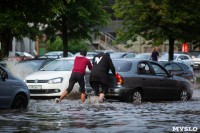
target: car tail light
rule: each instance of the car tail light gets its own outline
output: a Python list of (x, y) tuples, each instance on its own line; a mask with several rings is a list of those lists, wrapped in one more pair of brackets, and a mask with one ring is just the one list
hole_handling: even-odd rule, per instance
[(119, 85), (123, 85), (124, 82), (122, 76), (117, 74), (116, 77), (116, 84)]

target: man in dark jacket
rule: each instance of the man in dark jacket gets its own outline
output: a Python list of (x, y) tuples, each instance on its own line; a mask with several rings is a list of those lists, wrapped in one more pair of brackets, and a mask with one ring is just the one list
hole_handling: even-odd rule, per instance
[(101, 53), (95, 56), (94, 55), (93, 62), (93, 68), (92, 68), (89, 81), (91, 86), (95, 92), (95, 95), (98, 96), (99, 90), (99, 85), (101, 85), (102, 91), (100, 94), (99, 99), (99, 101), (102, 101), (106, 94), (108, 90), (109, 84), (109, 72), (110, 68), (113, 74), (113, 75), (117, 74), (117, 73), (111, 59), (109, 54), (105, 53)]
[(150, 59), (154, 61), (158, 61), (159, 55), (159, 54), (155, 47), (154, 46), (151, 54)]
[(74, 65), (71, 76), (69, 80), (69, 85), (66, 91), (64, 91), (59, 100), (60, 103), (61, 101), (64, 97), (65, 96), (71, 92), (73, 88), (75, 83), (78, 82), (79, 85), (81, 90), (81, 101), (84, 102), (85, 100), (85, 72), (87, 65), (90, 71), (92, 68), (92, 66), (90, 60), (85, 57), (87, 54), (88, 53), (84, 50), (83, 50), (80, 52), (80, 56), (77, 56), (74, 61)]

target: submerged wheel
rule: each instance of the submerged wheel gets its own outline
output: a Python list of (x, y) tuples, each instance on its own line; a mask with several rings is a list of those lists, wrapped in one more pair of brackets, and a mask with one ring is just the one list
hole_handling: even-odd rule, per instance
[(135, 104), (141, 104), (142, 100), (142, 94), (139, 90), (135, 90), (133, 93), (132, 98), (132, 102)]
[(13, 109), (22, 109), (27, 108), (28, 104), (28, 100), (27, 99), (24, 95), (17, 95), (14, 100), (12, 106)]
[(188, 94), (186, 90), (182, 90), (180, 94), (180, 100), (184, 102), (184, 101), (188, 101)]

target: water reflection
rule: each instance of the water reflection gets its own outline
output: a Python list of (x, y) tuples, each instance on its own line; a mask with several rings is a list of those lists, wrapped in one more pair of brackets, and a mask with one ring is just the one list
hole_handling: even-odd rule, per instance
[(177, 101), (173, 102), (146, 102), (140, 105), (134, 105), (130, 103), (116, 102), (112, 102), (100, 103), (96, 102), (92, 103), (91, 102), (81, 103), (79, 99), (78, 100), (64, 99), (61, 104), (56, 104), (54, 99), (48, 100), (31, 100), (29, 106), (27, 110), (0, 110), (0, 132), (16, 132), (20, 131), (29, 132), (39, 131), (44, 132), (107, 132), (172, 132), (172, 127), (177, 126), (185, 126), (198, 127), (200, 130), (200, 108), (200, 97), (194, 97), (191, 101), (185, 102), (181, 102)]

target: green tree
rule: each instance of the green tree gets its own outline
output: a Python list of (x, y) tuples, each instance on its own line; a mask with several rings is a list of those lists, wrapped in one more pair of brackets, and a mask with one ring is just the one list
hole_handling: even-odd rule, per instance
[[(88, 50), (87, 44), (85, 42), (76, 40), (72, 40), (74, 41), (70, 41), (69, 44), (69, 51), (73, 53), (75, 53), (79, 52), (83, 49)], [(52, 41), (48, 40), (47, 43), (48, 52), (53, 51), (62, 51), (63, 49), (63, 43), (61, 38), (56, 38), (56, 40)]]
[(42, 23), (43, 24), (47, 24), (47, 18), (49, 18), (53, 17), (50, 9), (53, 5), (51, 4), (56, 0), (52, 0), (52, 3), (46, 0), (30, 0), (26, 1), (20, 0), (1, 0), (0, 3), (0, 35), (1, 45), (0, 60), (1, 60), (7, 56), (8, 56), (9, 52), (9, 48), (12, 43), (13, 37), (17, 37), (15, 38), (20, 39), (23, 37), (28, 37), (35, 40), (36, 36), (36, 35), (40, 37), (41, 36), (41, 32), (39, 29)]
[[(102, 7), (104, 3), (104, 0), (83, 0), (79, 1), (73, 0), (31, 0), (27, 1), (19, 0), (0, 0), (0, 31), (1, 45), (0, 60), (7, 56), (9, 52), (9, 47), (12, 42), (13, 37), (20, 39), (23, 37), (28, 37), (34, 40), (36, 36), (41, 37), (45, 33), (48, 38), (52, 39), (57, 37), (61, 37), (63, 41), (63, 46), (64, 56), (67, 56), (68, 48), (68, 41), (74, 40), (91, 39), (94, 33), (98, 32), (96, 27), (105, 25), (109, 19), (109, 15), (107, 13)], [(42, 26), (46, 26), (43, 30), (39, 30)]]
[[(69, 50), (68, 46), (68, 42), (74, 40), (92, 39), (93, 34), (98, 32), (97, 26), (102, 26), (106, 25), (108, 20), (109, 20), (109, 16), (107, 12), (103, 9), (104, 0), (74, 0), (70, 2), (66, 2), (65, 0), (59, 0), (56, 5), (60, 5), (63, 7), (61, 8), (54, 8), (55, 17), (53, 19), (49, 19), (49, 23), (47, 28), (46, 29), (45, 33), (51, 38), (58, 36), (62, 38), (63, 42), (63, 47), (64, 57), (66, 57)], [(54, 34), (50, 36), (51, 33), (56, 33), (58, 34)]]
[(174, 41), (177, 40), (183, 42), (199, 42), (200, 36), (198, 33), (200, 27), (198, 23), (200, 22), (200, 1), (194, 0), (136, 0), (128, 0), (124, 1), (120, 0), (116, 0), (116, 2), (113, 7), (116, 17), (123, 18), (123, 25), (119, 31), (117, 38), (118, 41), (124, 42), (128, 40), (136, 41), (136, 36), (141, 36), (148, 40), (153, 44), (162, 44), (164, 41), (169, 40), (169, 60), (173, 60), (174, 45)]

